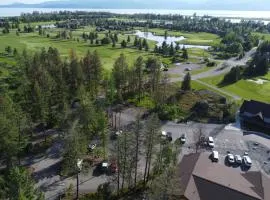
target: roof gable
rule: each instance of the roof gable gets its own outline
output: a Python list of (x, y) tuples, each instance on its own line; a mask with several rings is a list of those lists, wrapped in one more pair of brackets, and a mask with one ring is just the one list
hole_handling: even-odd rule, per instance
[(247, 101), (245, 100), (242, 105), (240, 109), (241, 114), (242, 113), (246, 112), (251, 114), (255, 116), (258, 116), (263, 119), (264, 118), (270, 118), (270, 104), (265, 103), (257, 101), (251, 100), (252, 101)]
[[(205, 153), (198, 154), (192, 154), (184, 156), (182, 161), (180, 165), (178, 165), (183, 167), (179, 169), (181, 174), (185, 181), (181, 181), (184, 187), (184, 195), (187, 199), (192, 200), (226, 200), (230, 199), (245, 200), (270, 200), (270, 178), (265, 176), (260, 172), (251, 172), (243, 173), (235, 169), (230, 168), (224, 165), (217, 163), (212, 163), (210, 159), (209, 160), (209, 155)], [(188, 168), (189, 163), (191, 163), (190, 167)]]

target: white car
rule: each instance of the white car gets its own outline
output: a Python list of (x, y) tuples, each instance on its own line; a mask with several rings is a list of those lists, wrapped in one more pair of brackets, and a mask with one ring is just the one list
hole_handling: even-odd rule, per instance
[(251, 167), (252, 163), (251, 159), (250, 158), (250, 157), (245, 155), (244, 157), (243, 155), (243, 162), (245, 166), (250, 167)]
[(234, 164), (235, 162), (235, 160), (233, 154), (229, 153), (228, 155), (227, 153), (227, 159), (229, 163), (230, 164)]
[(186, 135), (184, 133), (180, 138), (180, 141), (183, 145), (186, 141)]
[(242, 159), (240, 155), (235, 155), (234, 157), (235, 161), (237, 164), (241, 164), (242, 163)]
[(219, 158), (219, 154), (218, 151), (212, 151), (212, 156), (211, 154), (212, 158), (213, 163), (214, 162), (218, 162)]
[(213, 137), (209, 136), (211, 137), (208, 137), (208, 143), (209, 147), (214, 148), (215, 144), (214, 146), (214, 141)]
[(116, 131), (115, 134), (117, 136), (121, 135), (123, 133), (122, 130), (118, 130), (120, 131)]
[(90, 151), (92, 151), (96, 148), (97, 144), (93, 143), (95, 144), (89, 144), (88, 147)]

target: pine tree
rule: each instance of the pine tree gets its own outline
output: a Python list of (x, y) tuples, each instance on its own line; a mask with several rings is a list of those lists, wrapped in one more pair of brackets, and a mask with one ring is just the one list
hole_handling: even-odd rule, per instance
[(4, 95), (0, 97), (0, 138), (1, 142), (0, 149), (0, 154), (5, 161), (8, 168), (14, 163), (16, 157), (20, 155), (21, 151), (22, 152), (26, 145), (25, 134), (22, 132), (25, 131), (26, 124), (23, 122), (25, 118), (22, 114), (21, 111), (16, 108), (10, 97), (5, 94)]
[(148, 51), (149, 50), (149, 46), (147, 42), (146, 41), (145, 47), (145, 51)]
[(127, 46), (127, 44), (125, 40), (124, 39), (121, 43), (121, 47), (124, 48), (128, 47)]
[(147, 41), (144, 37), (142, 44), (143, 47), (146, 47)]
[(139, 100), (140, 101), (142, 97), (143, 89), (143, 84), (144, 86), (143, 79), (143, 73), (144, 63), (143, 56), (142, 58), (141, 56), (137, 58), (134, 65), (135, 74), (134, 78), (135, 76), (135, 88), (138, 90)]
[(137, 47), (138, 45), (138, 38), (139, 37), (135, 36), (134, 43), (134, 47)]
[(128, 34), (127, 43), (129, 43), (131, 41), (130, 36)]
[(112, 47), (114, 48), (116, 45), (116, 43), (114, 39), (112, 41)]
[(118, 42), (118, 36), (116, 32), (114, 35), (114, 41), (117, 42)]
[(128, 65), (125, 57), (124, 54), (121, 54), (119, 58), (115, 61), (112, 73), (114, 78), (116, 89), (117, 89), (118, 97), (121, 101), (123, 98), (123, 96), (122, 96), (125, 91), (125, 86), (126, 86), (128, 81), (127, 80)]
[(183, 59), (187, 60), (188, 58), (188, 52), (186, 48), (184, 46), (182, 50), (183, 52), (183, 56), (182, 54)]
[(150, 116), (146, 123), (145, 139), (144, 144), (145, 142), (145, 158), (146, 162), (145, 163), (144, 174), (144, 178), (143, 178), (145, 186), (147, 182), (148, 182), (150, 174), (150, 170), (152, 165), (152, 160), (154, 152), (154, 146), (159, 142), (159, 138), (161, 133), (160, 128), (160, 122), (157, 115), (155, 114), (154, 114)]
[(87, 149), (85, 148), (87, 147), (86, 140), (82, 133), (81, 133), (79, 128), (78, 125), (78, 121), (74, 121), (76, 122), (73, 122), (71, 128), (69, 129), (67, 137), (65, 138), (65, 142), (63, 160), (63, 173), (67, 175), (69, 174), (76, 173), (78, 169), (77, 168), (77, 163), (78, 159), (82, 159), (84, 154), (85, 154)]
[(171, 43), (170, 48), (170, 56), (174, 56), (175, 54), (175, 50), (173, 44), (174, 43)]
[(159, 49), (157, 45), (155, 45), (154, 52), (155, 53), (159, 53)]
[(11, 169), (7, 177), (6, 185), (7, 191), (7, 197), (8, 199), (29, 200), (42, 200), (44, 199), (44, 195), (37, 189), (36, 188), (35, 183), (28, 171), (25, 169), (16, 167)]
[(183, 82), (182, 83), (181, 89), (185, 91), (191, 90), (191, 78), (190, 73), (187, 73), (184, 78)]

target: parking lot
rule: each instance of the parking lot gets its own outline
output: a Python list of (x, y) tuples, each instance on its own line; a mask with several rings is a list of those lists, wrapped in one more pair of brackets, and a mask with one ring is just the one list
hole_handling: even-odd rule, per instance
[[(186, 142), (183, 146), (182, 150), (182, 154), (195, 153), (195, 149), (196, 137), (194, 134), (198, 134), (198, 127), (202, 130), (204, 137), (213, 136), (215, 145), (214, 150), (218, 151), (220, 156), (220, 163), (225, 162), (225, 158), (228, 152), (232, 153), (233, 155), (237, 155), (243, 156), (246, 151), (248, 153), (252, 161), (252, 167), (248, 170), (252, 171), (261, 170), (261, 169), (270, 175), (270, 139), (254, 134), (245, 135), (241, 130), (234, 129), (232, 130), (224, 128), (225, 127), (221, 125), (211, 124), (200, 124), (196, 123), (184, 124), (177, 124), (170, 122), (163, 125), (162, 129), (172, 133), (172, 136), (174, 141), (178, 138), (183, 134), (187, 135), (186, 136)], [(209, 156), (212, 150), (213, 149), (208, 148), (204, 148), (199, 151), (209, 151)], [(233, 166), (240, 169), (241, 171), (241, 167)], [(232, 165), (227, 167), (233, 167)]]

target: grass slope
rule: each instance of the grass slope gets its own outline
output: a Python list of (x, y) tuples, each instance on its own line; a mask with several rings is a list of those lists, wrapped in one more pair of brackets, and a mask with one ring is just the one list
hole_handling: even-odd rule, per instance
[[(270, 103), (270, 82), (261, 85), (245, 80), (241, 80), (237, 82), (237, 83), (225, 86), (220, 89), (222, 89), (229, 92), (237, 95), (243, 98), (244, 99), (251, 99), (265, 102)], [(205, 82), (207, 83), (218, 87), (219, 83), (223, 80), (224, 75), (219, 75), (219, 76), (208, 78), (201, 79), (201, 81)], [(263, 77), (257, 77), (259, 78), (266, 79), (270, 81), (270, 74), (267, 75)]]
[[(169, 36), (182, 36), (186, 38), (186, 40), (184, 40), (180, 41), (181, 44), (198, 45), (202, 45), (211, 46), (216, 44), (220, 42), (220, 40), (221, 40), (219, 36), (214, 34), (202, 32), (189, 32), (171, 31), (167, 31)], [(154, 29), (148, 29), (149, 32), (152, 32), (158, 35), (160, 35), (164, 36), (166, 30), (157, 28), (152, 28)]]

